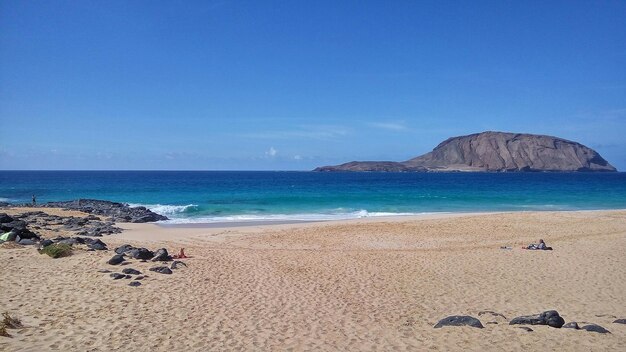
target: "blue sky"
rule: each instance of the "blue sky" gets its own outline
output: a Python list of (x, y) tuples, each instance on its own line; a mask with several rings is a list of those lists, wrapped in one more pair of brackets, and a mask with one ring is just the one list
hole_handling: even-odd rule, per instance
[(0, 1), (0, 8), (0, 169), (102, 169), (309, 170), (316, 166), (356, 160), (405, 160), (429, 151), (445, 138), (490, 130), (547, 134), (575, 140), (595, 149), (621, 171), (626, 167), (626, 1), (145, 1)]

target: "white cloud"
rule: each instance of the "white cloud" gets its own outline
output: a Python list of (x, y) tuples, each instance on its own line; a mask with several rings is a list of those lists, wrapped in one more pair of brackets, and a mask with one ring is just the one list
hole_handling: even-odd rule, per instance
[(265, 156), (274, 157), (276, 156), (278, 152), (274, 147), (270, 147), (270, 149), (264, 153), (267, 155)]
[(407, 130), (409, 129), (405, 126), (403, 122), (372, 122), (367, 124), (371, 127), (395, 131), (400, 131)]

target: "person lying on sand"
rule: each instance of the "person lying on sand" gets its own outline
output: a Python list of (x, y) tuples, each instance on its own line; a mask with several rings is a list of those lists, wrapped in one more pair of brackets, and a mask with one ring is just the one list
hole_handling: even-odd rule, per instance
[(543, 239), (540, 239), (538, 244), (531, 244), (527, 247), (524, 249), (535, 250), (552, 250), (552, 247), (547, 247)]

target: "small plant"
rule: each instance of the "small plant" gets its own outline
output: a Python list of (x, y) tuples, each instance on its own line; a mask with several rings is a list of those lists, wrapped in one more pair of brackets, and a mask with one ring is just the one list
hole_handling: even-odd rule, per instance
[(3, 319), (0, 325), (2, 325), (6, 328), (13, 329), (15, 329), (23, 327), (23, 325), (20, 319), (14, 316), (12, 316), (7, 312), (6, 312), (2, 314)]
[(53, 258), (59, 258), (69, 256), (72, 254), (72, 249), (71, 245), (67, 244), (63, 244), (57, 243), (56, 244), (52, 244), (43, 248), (40, 252), (42, 254), (46, 254)]

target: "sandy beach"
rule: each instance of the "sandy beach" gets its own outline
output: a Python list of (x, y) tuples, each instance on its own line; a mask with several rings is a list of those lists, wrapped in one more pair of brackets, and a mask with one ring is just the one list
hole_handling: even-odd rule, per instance
[[(154, 224), (116, 224), (125, 229), (124, 233), (102, 237), (111, 250), (104, 252), (77, 251), (71, 257), (55, 259), (37, 253), (34, 248), (8, 244), (0, 245), (0, 262), (4, 264), (1, 283), (0, 310), (22, 318), (25, 328), (9, 331), (13, 337), (0, 337), (0, 351), (173, 351), (211, 351), (244, 350), (250, 351), (489, 350), (506, 351), (519, 350), (598, 351), (626, 349), (626, 325), (611, 323), (617, 318), (626, 318), (626, 210), (615, 211), (531, 212), (476, 214), (452, 214), (279, 225), (218, 228), (165, 227)], [(148, 275), (140, 287), (130, 287), (127, 280), (113, 280), (99, 269), (122, 270), (105, 262), (113, 255), (113, 248), (126, 243), (155, 250), (164, 247), (174, 254), (182, 246), (191, 257), (184, 262), (189, 266), (164, 275), (148, 271), (156, 263), (132, 261), (129, 266)], [(555, 309), (567, 321), (595, 323), (611, 331), (611, 335), (534, 325), (531, 333), (507, 323), (515, 317)], [(432, 328), (440, 319), (454, 314), (478, 317), (486, 328), (458, 327)], [(555, 251), (528, 251), (520, 248), (543, 238)], [(503, 314), (507, 319), (489, 314), (478, 315), (482, 310)], [(11, 209), (6, 212), (15, 214), (29, 209)], [(49, 232), (44, 237), (62, 234)]]

